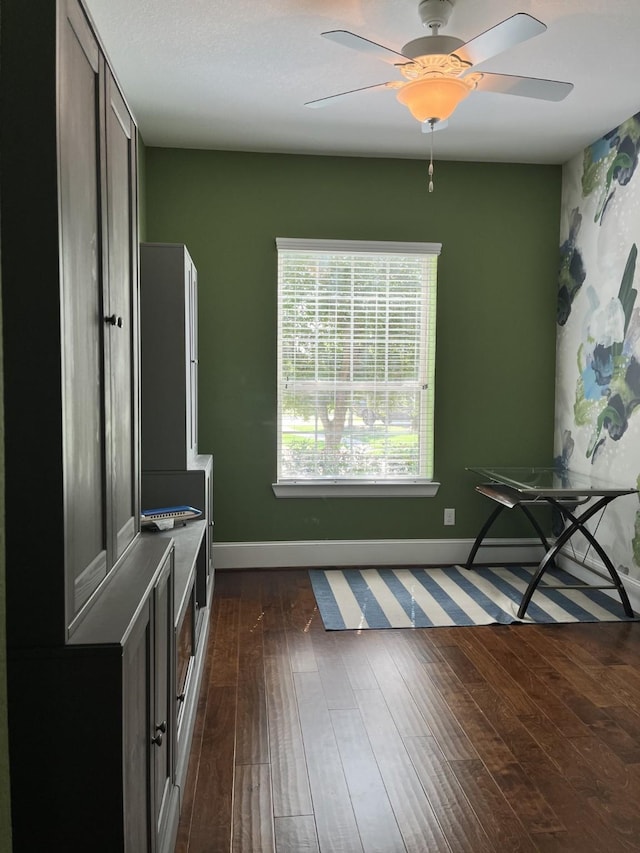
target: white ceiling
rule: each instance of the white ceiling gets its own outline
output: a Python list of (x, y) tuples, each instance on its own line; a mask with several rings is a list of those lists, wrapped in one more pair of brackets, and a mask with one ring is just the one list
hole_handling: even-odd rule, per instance
[[(428, 34), (417, 15), (418, 0), (86, 0), (147, 146), (344, 155), (423, 158), (428, 154), (429, 138), (390, 89), (365, 92), (318, 110), (303, 107), (306, 101), (400, 77), (389, 64), (320, 38), (321, 31), (346, 29), (398, 51), (409, 40)], [(454, 10), (444, 34), (468, 40), (517, 12), (526, 12), (547, 24), (548, 31), (477, 66), (474, 70), (565, 80), (576, 84), (567, 99), (558, 103), (485, 92), (473, 92), (434, 139), (435, 159), (544, 163), (561, 163), (640, 109), (640, 2), (631, 0), (454, 0)]]

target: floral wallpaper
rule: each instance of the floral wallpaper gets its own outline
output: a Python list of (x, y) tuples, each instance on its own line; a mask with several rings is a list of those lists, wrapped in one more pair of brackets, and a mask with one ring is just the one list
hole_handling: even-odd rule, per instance
[[(556, 463), (627, 486), (640, 486), (640, 277), (637, 255), (640, 242), (640, 171), (637, 167), (640, 144), (640, 112), (598, 140), (566, 164), (563, 171), (557, 330), (555, 449)], [(600, 519), (590, 522), (592, 530), (598, 524), (598, 537), (620, 572), (640, 581), (640, 502), (635, 495), (614, 500)]]

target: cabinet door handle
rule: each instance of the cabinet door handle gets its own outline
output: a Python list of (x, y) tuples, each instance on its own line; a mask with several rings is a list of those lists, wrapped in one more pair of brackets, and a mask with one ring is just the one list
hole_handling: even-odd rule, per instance
[(166, 733), (167, 727), (166, 721), (164, 721), (159, 724), (156, 724), (156, 728), (155, 726), (157, 732)]
[(123, 320), (121, 316), (117, 316), (116, 313), (105, 317), (105, 323), (113, 326), (117, 326), (118, 328), (122, 328), (123, 324)]
[(151, 743), (157, 746), (161, 746), (163, 741), (163, 735), (162, 733), (158, 733), (158, 734), (151, 738)]
[(186, 695), (184, 692), (181, 693), (176, 696), (178, 702), (182, 703), (185, 701)]

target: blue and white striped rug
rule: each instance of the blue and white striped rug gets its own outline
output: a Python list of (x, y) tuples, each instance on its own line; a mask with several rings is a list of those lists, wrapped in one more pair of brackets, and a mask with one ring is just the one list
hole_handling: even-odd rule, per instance
[(462, 626), (517, 622), (548, 623), (614, 621), (629, 621), (619, 600), (597, 589), (555, 590), (558, 584), (579, 583), (574, 576), (560, 570), (548, 570), (533, 596), (523, 620), (518, 619), (517, 610), (535, 567), (480, 568), (467, 571), (459, 566), (441, 568), (415, 569), (392, 569), (388, 568), (309, 570), (312, 586), (325, 628), (329, 630)]

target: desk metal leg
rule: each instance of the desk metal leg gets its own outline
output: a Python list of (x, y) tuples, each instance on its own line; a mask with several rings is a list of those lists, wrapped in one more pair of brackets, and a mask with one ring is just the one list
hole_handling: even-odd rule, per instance
[[(511, 508), (504, 504), (499, 504), (490, 515), (475, 540), (464, 568), (471, 569), (477, 553), (487, 533), (501, 512), (506, 508)], [(544, 548), (546, 553), (550, 547), (541, 527), (530, 510), (522, 504), (514, 504), (522, 510), (536, 531)]]
[(518, 504), (519, 507), (527, 517), (537, 533), (544, 548), (546, 553), (550, 547), (542, 529), (531, 511), (523, 504)]
[(493, 511), (481, 529), (476, 538), (470, 552), (465, 565), (465, 569), (471, 569), (476, 555), (488, 531), (502, 511), (506, 508), (504, 505), (499, 504)]
[(566, 507), (562, 507), (552, 499), (548, 499), (548, 502), (558, 507), (566, 518), (570, 519), (571, 523), (556, 540), (554, 544), (547, 552), (540, 563), (524, 594), (518, 613), (518, 618), (524, 618), (530, 600), (544, 573), (555, 557), (576, 532), (580, 531), (592, 545), (602, 560), (619, 594), (625, 614), (630, 617), (634, 616), (626, 591), (618, 574), (606, 553), (595, 537), (585, 526), (586, 521), (602, 509), (616, 497), (609, 495), (603, 497), (578, 517), (572, 514)]

